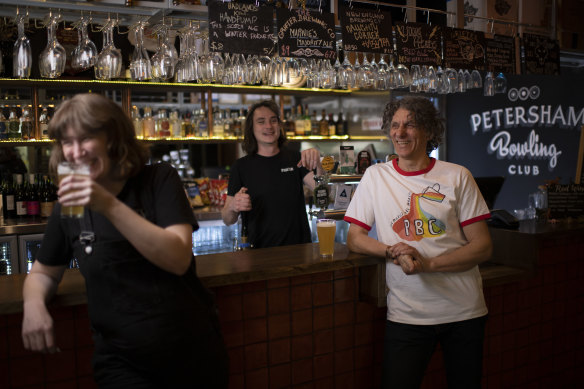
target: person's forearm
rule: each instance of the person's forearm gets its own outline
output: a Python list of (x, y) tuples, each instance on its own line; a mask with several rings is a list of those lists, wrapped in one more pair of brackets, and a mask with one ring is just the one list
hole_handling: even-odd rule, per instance
[(239, 212), (234, 211), (226, 207), (224, 207), (221, 212), (222, 219), (225, 225), (231, 225), (237, 222), (239, 216)]
[(171, 230), (159, 226), (152, 223), (138, 214), (122, 202), (114, 198), (110, 204), (104, 209), (104, 215), (136, 249), (141, 254), (148, 260), (162, 269), (172, 273), (180, 275), (184, 273), (190, 265), (192, 253), (192, 238), (186, 239), (182, 239), (180, 235)]
[(24, 304), (46, 304), (54, 295), (57, 289), (59, 280), (54, 279), (48, 275), (42, 273), (32, 272), (26, 276), (23, 288), (23, 298)]
[(492, 253), (492, 245), (490, 239), (486, 239), (479, 242), (472, 242), (455, 250), (445, 254), (429, 259), (428, 264), (429, 268), (424, 271), (430, 272), (461, 272), (469, 270), (490, 258)]
[(349, 250), (354, 252), (376, 256), (381, 257), (385, 257), (386, 253), (387, 245), (377, 240), (366, 235), (355, 235), (349, 234), (347, 238), (347, 246)]

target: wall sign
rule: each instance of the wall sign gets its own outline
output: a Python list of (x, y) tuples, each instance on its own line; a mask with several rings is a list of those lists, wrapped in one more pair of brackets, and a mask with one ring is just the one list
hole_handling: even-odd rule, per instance
[(476, 31), (452, 28), (444, 28), (443, 32), (444, 54), (444, 66), (449, 68), (460, 69), (483, 70), (485, 63), (485, 49), (486, 45), (484, 33), (480, 31)]
[(209, 24), (209, 50), (229, 53), (267, 55), (272, 55), (274, 50), (273, 17), (273, 7), (264, 5), (260, 6), (253, 3), (211, 1), (208, 6)]
[(396, 42), (398, 63), (404, 65), (409, 68), (413, 64), (433, 66), (435, 67), (442, 64), (442, 50), (441, 45), (442, 33), (442, 29), (439, 25), (432, 26), (422, 23), (410, 23), (396, 22)]
[(515, 39), (511, 37), (500, 35), (495, 35), (493, 39), (486, 39), (486, 70), (498, 73), (501, 72), (505, 74), (515, 74)]
[(336, 57), (336, 38), (334, 20), (334, 15), (329, 13), (299, 9), (278, 8), (276, 12), (277, 26), (278, 49), (280, 57), (297, 57), (323, 59), (331, 59)]
[(548, 201), (549, 217), (557, 219), (568, 217), (578, 217), (584, 215), (584, 185), (568, 184), (570, 185), (552, 185), (548, 186)]
[(372, 10), (362, 9), (355, 7), (352, 8), (346, 7), (345, 12), (340, 14), (340, 19), (344, 51), (355, 51), (385, 54), (389, 54), (393, 53), (393, 42), (391, 16), (389, 12), (378, 10)]
[(507, 177), (494, 207), (510, 210), (527, 208), (528, 194), (537, 190), (538, 186), (559, 178), (561, 184), (568, 184), (575, 178), (581, 127), (584, 123), (584, 100), (573, 98), (584, 85), (584, 78), (549, 76), (521, 76), (509, 75), (507, 93), (488, 97), (483, 96), (482, 90), (471, 90), (464, 93), (448, 94), (447, 99), (447, 123), (448, 161), (466, 166), (475, 177), (498, 176)]
[(557, 75), (559, 74), (560, 64), (559, 65), (560, 55), (559, 44), (557, 40), (553, 40), (543, 36), (531, 34), (523, 34), (522, 39), (522, 43), (524, 50), (525, 57), (523, 65), (523, 74), (534, 74)]

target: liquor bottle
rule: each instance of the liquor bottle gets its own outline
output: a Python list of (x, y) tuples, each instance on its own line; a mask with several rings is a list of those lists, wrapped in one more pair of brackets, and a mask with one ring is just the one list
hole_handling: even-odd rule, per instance
[(16, 213), (15, 192), (13, 176), (7, 175), (5, 182), (4, 180), (2, 202), (3, 200), (3, 215), (4, 219), (12, 219), (16, 218)]
[(132, 121), (134, 128), (136, 138), (141, 139), (143, 139), (144, 135), (143, 130), (143, 126), (142, 119), (140, 115), (139, 108), (136, 106), (132, 106), (131, 115)]
[(238, 249), (241, 250), (246, 250), (251, 248), (251, 245), (248, 238), (248, 213), (246, 212), (241, 212), (241, 224), (240, 237), (240, 241)]
[(47, 107), (43, 107), (43, 108), (39, 117), (39, 125), (40, 135), (41, 139), (49, 139), (48, 128), (49, 123), (50, 119)]
[[(237, 137), (241, 137), (243, 134), (243, 123), (244, 122), (240, 121), (239, 116), (237, 112), (233, 112), (232, 114), (233, 128), (233, 135)], [(243, 110), (244, 109), (240, 110), (243, 111)]]
[(329, 136), (329, 124), (327, 118), (325, 109), (323, 109), (321, 118), (319, 122), (319, 132), (321, 136)]
[(304, 124), (305, 122), (304, 131), (304, 135), (309, 137), (312, 133), (312, 122), (308, 107), (308, 105), (305, 105), (304, 112)]
[(213, 137), (216, 137), (223, 138), (224, 134), (224, 124), (222, 115), (220, 110), (216, 109), (213, 115), (213, 127), (212, 125), (213, 130), (212, 133)]
[(144, 114), (142, 122), (143, 126), (143, 134), (144, 138), (155, 138), (156, 136), (156, 132), (155, 121), (153, 117), (152, 116), (152, 108), (148, 106), (147, 106), (145, 107), (144, 108)]
[(8, 121), (4, 115), (3, 114), (1, 107), (0, 108), (0, 139), (7, 139), (8, 137)]
[(12, 107), (9, 114), (8, 123), (8, 138), (10, 139), (19, 140), (21, 139), (20, 126), (20, 122), (18, 116), (17, 117), (16, 107)]
[(234, 123), (232, 118), (231, 111), (230, 109), (227, 109), (223, 111), (224, 124), (224, 128), (223, 132), (225, 137), (229, 137), (234, 136)]
[(155, 123), (155, 130), (157, 138), (166, 138), (170, 136), (170, 124), (167, 113), (166, 109), (158, 109), (157, 117)]
[(16, 174), (15, 203), (16, 213), (16, 217), (19, 222), (26, 221), (27, 217), (27, 200), (26, 187), (23, 181), (23, 174)]
[(34, 131), (32, 119), (30, 113), (30, 107), (26, 106), (27, 107), (23, 107), (22, 114), (19, 120), (19, 131), (21, 135), (21, 140), (27, 140), (34, 139)]
[(287, 111), (286, 114), (284, 125), (284, 129), (287, 137), (290, 137), (295, 135), (295, 121), (294, 121), (292, 116), (291, 111)]
[(49, 218), (53, 210), (56, 199), (55, 189), (48, 177), (45, 176), (44, 175), (40, 192), (40, 214), (41, 218)]
[(304, 136), (305, 134), (305, 125), (304, 116), (302, 110), (302, 106), (298, 104), (297, 108), (297, 112), (294, 120), (295, 122), (295, 134), (298, 136)]
[(179, 120), (179, 115), (178, 111), (174, 110), (170, 113), (170, 128), (171, 136), (177, 138), (184, 137), (184, 134), (182, 132), (182, 124), (180, 118)]
[(238, 121), (239, 122), (238, 127), (240, 127), (241, 131), (239, 135), (240, 136), (244, 136), (245, 129), (246, 113), (246, 112), (242, 107), (239, 112)]
[(209, 135), (209, 130), (208, 125), (207, 114), (204, 109), (200, 109), (198, 112), (198, 128), (197, 130), (198, 136), (203, 137), (208, 137)]
[(26, 194), (27, 198), (26, 204), (27, 208), (27, 215), (29, 219), (33, 220), (37, 220), (40, 216), (40, 196), (38, 192), (38, 186), (35, 182), (35, 174), (29, 174), (29, 184), (27, 188)]
[(333, 117), (333, 113), (329, 114), (328, 123), (329, 136), (332, 136), (336, 135), (336, 124)]
[(311, 124), (311, 135), (320, 135), (320, 124), (318, 119), (317, 116), (316, 110), (313, 110), (310, 120)]
[(183, 116), (181, 123), (181, 135), (184, 137), (191, 137), (195, 136), (193, 128), (193, 122), (194, 118), (189, 111)]
[(347, 124), (349, 124), (344, 120), (342, 112), (340, 112), (336, 123), (336, 134), (339, 135), (347, 135)]

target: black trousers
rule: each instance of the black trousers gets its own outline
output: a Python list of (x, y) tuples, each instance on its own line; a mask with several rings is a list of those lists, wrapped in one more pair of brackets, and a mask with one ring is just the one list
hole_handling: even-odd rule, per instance
[(487, 315), (478, 318), (457, 322), (435, 325), (412, 325), (387, 321), (384, 342), (384, 354), (382, 384), (382, 388), (389, 389), (418, 389), (421, 385), (425, 371), (438, 343), (441, 345), (449, 389), (473, 389), (481, 387), (484, 334)]

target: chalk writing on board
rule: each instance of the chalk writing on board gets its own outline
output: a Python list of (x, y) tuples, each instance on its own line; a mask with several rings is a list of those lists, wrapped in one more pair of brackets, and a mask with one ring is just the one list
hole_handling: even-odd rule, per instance
[(276, 12), (277, 26), (278, 48), (280, 56), (286, 57), (325, 58), (330, 59), (336, 57), (336, 38), (334, 22), (334, 15), (329, 13), (323, 13), (300, 9), (291, 10), (284, 8), (278, 8)]
[(523, 34), (522, 42), (524, 47), (525, 59), (524, 66), (525, 74), (540, 74), (555, 75), (559, 74), (559, 44), (557, 40), (550, 39), (546, 37), (532, 34)]
[(455, 68), (472, 69), (483, 70), (485, 61), (485, 38), (483, 32), (469, 30), (450, 28), (443, 29), (444, 43), (444, 61), (446, 67)]
[(438, 66), (442, 64), (441, 45), (441, 34), (442, 28), (439, 26), (431, 26), (421, 23), (406, 23), (396, 22), (396, 41), (398, 62), (407, 66), (414, 64)]
[(495, 35), (493, 39), (486, 39), (486, 55), (485, 61), (487, 70), (494, 72), (502, 72), (506, 74), (515, 74), (515, 42), (514, 38), (505, 36)]
[(209, 47), (211, 51), (246, 54), (269, 55), (273, 54), (274, 48), (273, 17), (273, 7), (269, 6), (231, 2), (211, 1), (209, 5)]
[(343, 49), (347, 51), (355, 51), (372, 52), (384, 54), (389, 54), (393, 53), (393, 42), (391, 16), (390, 12), (380, 11), (375, 11), (353, 7), (352, 9), (346, 8), (344, 13), (340, 14), (340, 19), (342, 27)]

